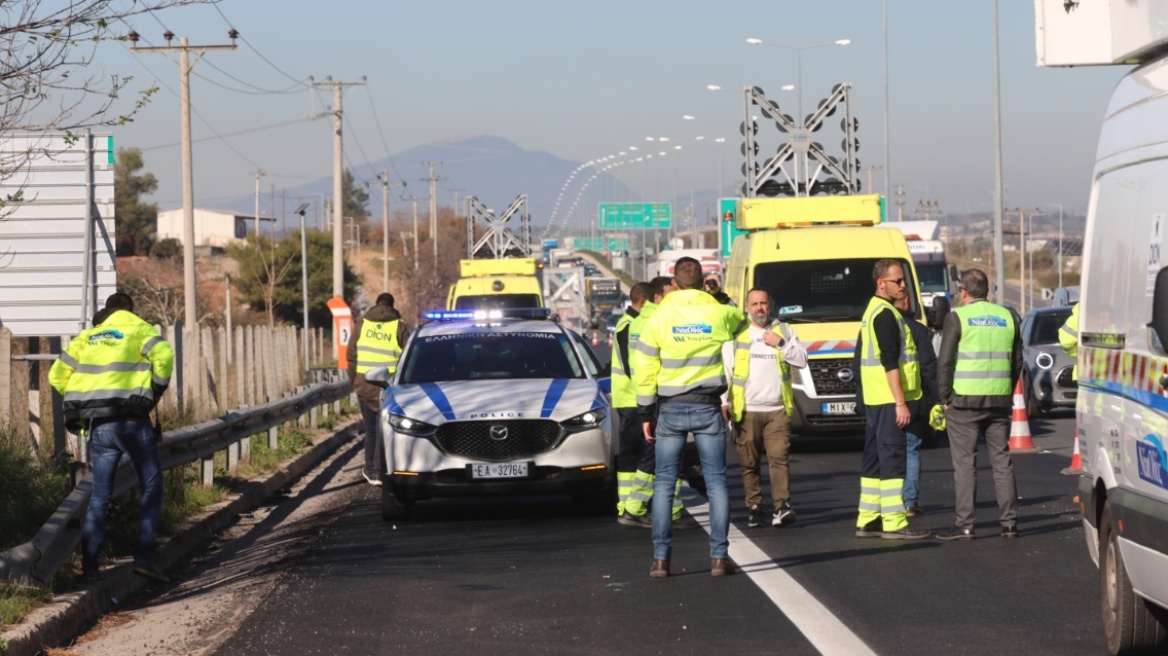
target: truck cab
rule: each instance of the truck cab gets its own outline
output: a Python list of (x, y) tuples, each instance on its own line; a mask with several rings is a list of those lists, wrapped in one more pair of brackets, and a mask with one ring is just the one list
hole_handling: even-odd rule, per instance
[(446, 304), (448, 310), (499, 309), (544, 307), (541, 285), (537, 275), (538, 267), (534, 258), (505, 258), (501, 259), (460, 260), (460, 278), (450, 286)]
[(923, 316), (917, 275), (907, 243), (900, 231), (877, 229), (884, 216), (884, 200), (879, 195), (796, 198), (741, 198), (737, 213), (738, 229), (749, 231), (735, 240), (727, 266), (726, 293), (742, 308), (748, 291), (756, 286), (768, 290), (776, 318), (790, 325), (808, 351), (808, 368), (793, 371), (795, 402), (792, 430), (801, 434), (853, 431), (863, 428), (865, 419), (854, 412), (859, 372), (853, 371), (852, 360), (863, 314), (875, 290), (872, 274), (877, 260), (894, 259), (902, 265), (909, 285), (911, 309), (919, 321)]

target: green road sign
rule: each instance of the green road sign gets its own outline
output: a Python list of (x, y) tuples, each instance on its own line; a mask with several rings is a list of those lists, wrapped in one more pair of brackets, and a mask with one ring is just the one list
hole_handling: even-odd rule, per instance
[(671, 203), (600, 203), (598, 207), (599, 228), (604, 229), (655, 229), (671, 227)]
[(601, 252), (618, 251), (624, 251), (628, 250), (628, 239), (623, 237), (601, 237), (599, 238), (573, 238), (573, 248), (576, 250), (589, 250)]
[(739, 198), (722, 198), (720, 201), (720, 219), (719, 223), (721, 236), (722, 252), (723, 257), (729, 257), (735, 239), (739, 236), (747, 234), (747, 231), (738, 229), (736, 223), (736, 209)]

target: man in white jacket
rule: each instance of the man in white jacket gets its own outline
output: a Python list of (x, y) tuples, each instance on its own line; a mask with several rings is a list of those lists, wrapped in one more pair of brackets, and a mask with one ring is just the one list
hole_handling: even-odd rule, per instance
[(773, 502), (772, 527), (789, 526), (796, 518), (790, 502), (788, 455), (790, 446), (793, 400), (790, 367), (807, 367), (806, 350), (788, 324), (770, 318), (771, 302), (767, 290), (756, 288), (748, 292), (745, 304), (751, 325), (736, 338), (723, 344), (723, 361), (731, 384), (723, 399), (723, 412), (728, 421), (732, 421), (732, 432), (741, 468), (749, 515), (748, 527), (762, 526), (765, 518), (762, 506), (760, 462), (762, 453), (766, 453)]

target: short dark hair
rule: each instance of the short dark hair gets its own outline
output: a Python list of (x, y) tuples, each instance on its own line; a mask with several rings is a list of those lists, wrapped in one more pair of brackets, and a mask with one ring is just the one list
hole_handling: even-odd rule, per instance
[(988, 277), (986, 273), (980, 269), (974, 268), (963, 272), (960, 280), (959, 287), (963, 289), (973, 298), (984, 299), (988, 297), (989, 288)]
[(385, 306), (392, 308), (394, 307), (395, 299), (393, 295), (388, 292), (384, 292), (377, 296), (375, 304)]
[(703, 274), (701, 263), (693, 257), (682, 257), (677, 260), (674, 267), (674, 279), (679, 289), (700, 289), (703, 282)]
[(123, 310), (133, 312), (134, 308), (133, 300), (131, 296), (123, 292), (116, 292), (108, 297), (105, 302), (105, 309), (112, 311)]
[(629, 293), (630, 301), (635, 304), (639, 302), (643, 302), (652, 299), (652, 293), (649, 284), (644, 282), (638, 282), (631, 288)]
[(873, 271), (873, 282), (875, 286), (880, 279), (886, 277), (892, 266), (900, 267), (904, 270), (904, 265), (898, 260), (886, 258), (880, 260), (875, 263)]
[(658, 296), (664, 296), (666, 287), (672, 285), (673, 278), (665, 276), (658, 276), (649, 281), (648, 286), (650, 294), (649, 301)]
[(768, 290), (760, 287), (753, 287), (749, 289), (744, 300), (748, 299), (750, 295), (757, 292), (761, 292), (767, 295), (767, 301), (773, 304), (773, 300)]

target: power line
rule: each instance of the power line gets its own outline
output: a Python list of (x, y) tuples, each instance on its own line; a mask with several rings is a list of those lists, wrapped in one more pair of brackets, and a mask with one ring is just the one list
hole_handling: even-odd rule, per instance
[[(242, 35), (237, 37), (266, 63), (274, 69), (301, 87), (309, 87), (309, 84), (303, 80), (295, 78), (273, 63), (266, 57), (252, 44)], [(224, 15), (217, 2), (211, 5), (229, 26), (233, 27), (230, 20)]]
[[(326, 115), (314, 115), (289, 120), (273, 124), (240, 130), (223, 134), (222, 137), (232, 137), (264, 131), (301, 123), (314, 121), (324, 117)], [(181, 145), (180, 142), (169, 143), (151, 146), (138, 148), (143, 151), (157, 150)], [(214, 140), (218, 137), (205, 137), (201, 138), (195, 139), (191, 143), (196, 143)], [(285, 177), (296, 177), (294, 176), (282, 176)]]
[(367, 93), (373, 113), (374, 120), (384, 148), (391, 167), (398, 179), (404, 182), (404, 180), (396, 168), (396, 165), (393, 159), (380, 123), (378, 112), (373, 99), (370, 89), (366, 86)]

